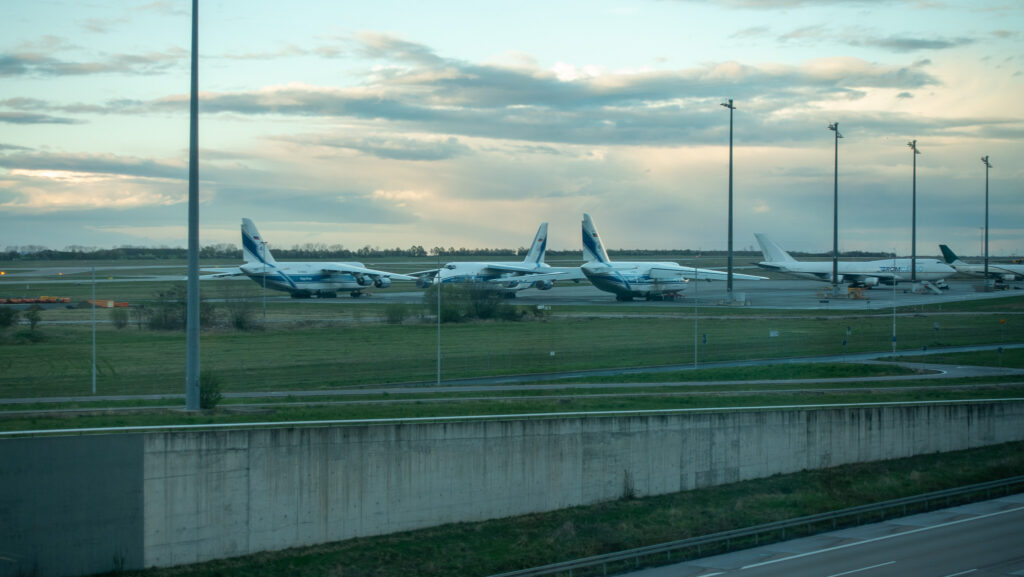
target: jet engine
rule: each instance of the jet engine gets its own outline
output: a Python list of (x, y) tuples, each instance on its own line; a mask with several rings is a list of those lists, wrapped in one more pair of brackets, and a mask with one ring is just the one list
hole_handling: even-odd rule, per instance
[(862, 282), (863, 285), (869, 287), (874, 287), (879, 285), (880, 279), (877, 277), (865, 277)]
[(374, 280), (374, 286), (378, 288), (386, 288), (391, 286), (391, 279), (388, 277), (379, 277)]
[(546, 280), (542, 280), (540, 281), (536, 281), (533, 286), (537, 289), (542, 290), (550, 290), (554, 286), (552, 281)]
[(374, 283), (373, 279), (370, 277), (365, 275), (361, 275), (356, 277), (357, 283), (361, 286), (369, 286)]
[(433, 278), (426, 276), (420, 276), (417, 281), (417, 286), (424, 289), (429, 288), (433, 283)]

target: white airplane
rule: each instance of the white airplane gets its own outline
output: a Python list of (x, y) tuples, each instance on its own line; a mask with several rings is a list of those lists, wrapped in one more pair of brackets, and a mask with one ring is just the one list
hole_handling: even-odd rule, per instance
[[(837, 262), (838, 283), (846, 282), (853, 286), (870, 287), (881, 284), (890, 285), (911, 280), (911, 259), (903, 258), (882, 260), (843, 262)], [(822, 281), (832, 282), (833, 265), (832, 261), (798, 261), (765, 235), (757, 232), (756, 236), (765, 260), (757, 264), (764, 268)], [(944, 279), (955, 274), (955, 270), (935, 259), (925, 259), (917, 258), (916, 263), (916, 281), (936, 281), (939, 287)]]
[[(629, 301), (636, 297), (643, 297), (649, 300), (658, 300), (668, 296), (672, 296), (684, 290), (691, 279), (708, 281), (715, 280), (725, 280), (729, 277), (726, 271), (686, 267), (670, 262), (614, 262), (610, 260), (589, 214), (584, 214), (582, 224), (582, 248), (585, 262), (581, 268), (587, 279), (597, 288), (603, 291), (614, 293), (618, 301)], [(737, 280), (760, 280), (766, 277), (733, 273), (733, 278)]]
[(353, 299), (362, 296), (363, 290), (370, 287), (383, 288), (390, 286), (392, 279), (415, 281), (415, 277), (365, 268), (359, 262), (339, 263), (317, 262), (277, 262), (251, 220), (243, 217), (241, 226), (242, 248), (245, 264), (233, 269), (205, 269), (218, 271), (218, 274), (208, 275), (202, 278), (216, 278), (234, 276), (247, 276), (262, 286), (280, 291), (288, 292), (292, 298), (308, 298), (315, 295), (321, 298), (335, 298), (339, 291), (349, 291)]
[(440, 268), (417, 272), (410, 275), (420, 278), (419, 284), (423, 289), (433, 283), (477, 283), (490, 289), (501, 291), (508, 297), (514, 297), (517, 291), (532, 288), (547, 290), (553, 288), (555, 279), (575, 280), (579, 281), (584, 278), (578, 267), (552, 267), (544, 262), (546, 252), (548, 223), (544, 222), (540, 225), (524, 261), (518, 262), (449, 262)]
[[(984, 276), (985, 272), (985, 268), (984, 264), (979, 264), (967, 263), (963, 261), (946, 245), (943, 244), (939, 246), (944, 258), (945, 262), (954, 268), (957, 272), (973, 276)], [(989, 276), (1001, 281), (1009, 281), (1024, 279), (1024, 265), (1014, 264), (994, 263), (990, 262), (988, 268)]]

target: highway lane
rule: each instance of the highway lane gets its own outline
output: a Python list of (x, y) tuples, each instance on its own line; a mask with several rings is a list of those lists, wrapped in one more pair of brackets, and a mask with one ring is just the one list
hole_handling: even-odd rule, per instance
[(862, 577), (1003, 577), (1024, 575), (1024, 495), (1020, 494), (793, 540), (679, 564), (626, 573), (630, 577), (839, 577), (848, 575)]

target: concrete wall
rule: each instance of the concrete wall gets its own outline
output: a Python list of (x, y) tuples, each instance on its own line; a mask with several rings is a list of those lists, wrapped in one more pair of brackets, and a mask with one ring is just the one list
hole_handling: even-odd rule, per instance
[[(126, 567), (165, 566), (432, 526), (450, 522), (477, 521), (618, 499), (628, 486), (639, 496), (668, 493), (788, 472), (1024, 440), (1024, 402), (670, 414), (644, 416), (248, 430), (5, 440), (1, 442), (0, 515), (13, 511), (14, 527), (34, 523), (28, 537), (0, 521), (0, 558), (1, 576), (35, 565), (42, 575), (67, 575), (110, 570), (112, 550), (123, 551)], [(86, 477), (111, 484), (102, 492), (69, 491)], [(57, 505), (35, 487), (48, 483), (68, 499)], [(99, 459), (121, 451), (121, 465)], [(61, 453), (59, 458), (39, 457), (44, 452)], [(67, 514), (80, 521), (63, 526)], [(60, 554), (65, 561), (49, 563)]]

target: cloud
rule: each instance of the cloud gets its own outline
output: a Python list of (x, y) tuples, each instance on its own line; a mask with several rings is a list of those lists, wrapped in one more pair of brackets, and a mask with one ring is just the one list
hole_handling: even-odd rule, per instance
[(84, 61), (67, 61), (51, 56), (47, 53), (27, 51), (0, 53), (0, 77), (17, 77), (24, 76), (37, 77), (76, 76), (106, 74), (154, 75), (187, 61), (188, 52), (183, 49), (170, 49), (164, 52), (150, 52), (143, 54), (117, 54)]
[(879, 48), (893, 52), (900, 53), (913, 52), (923, 50), (945, 50), (968, 46), (975, 43), (975, 39), (962, 37), (953, 39), (933, 38), (922, 38), (891, 36), (889, 37), (868, 37), (857, 40), (849, 39), (848, 44), (852, 46)]
[[(850, 58), (820, 59), (800, 65), (746, 65), (732, 62), (714, 63), (695, 68), (665, 71), (622, 72), (565, 65), (556, 70), (523, 64), (513, 67), (445, 59), (423, 45), (378, 34), (360, 34), (361, 52), (391, 63), (366, 72), (359, 85), (344, 87), (327, 87), (296, 83), (235, 92), (202, 93), (199, 106), (203, 114), (227, 113), (256, 116), (336, 117), (366, 122), (390, 122), (396, 131), (516, 140), (540, 143), (596, 144), (679, 143), (717, 139), (721, 123), (708, 112), (727, 94), (756, 95), (762, 109), (778, 106), (792, 107), (792, 103), (856, 97), (871, 89), (915, 90), (940, 84), (922, 65), (891, 66)], [(440, 159), (464, 151), (450, 143), (385, 140), (369, 137), (361, 141), (349, 139), (333, 143), (382, 157)], [(186, 94), (149, 101), (112, 101), (99, 108), (122, 113), (168, 112), (179, 113), (186, 110)], [(82, 105), (75, 112), (102, 112)]]
[(0, 111), (0, 123), (13, 124), (78, 124), (82, 122), (74, 119), (53, 116), (45, 114), (18, 112), (8, 112)]
[(471, 149), (454, 137), (442, 138), (412, 138), (393, 136), (342, 137), (334, 136), (332, 137), (314, 137), (303, 139), (305, 143), (317, 144), (325, 146), (350, 149), (379, 158), (387, 159), (421, 161), (434, 161), (450, 159), (471, 153)]

